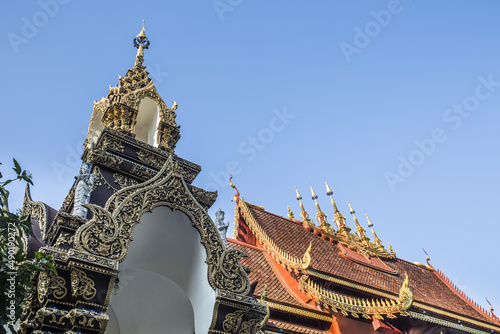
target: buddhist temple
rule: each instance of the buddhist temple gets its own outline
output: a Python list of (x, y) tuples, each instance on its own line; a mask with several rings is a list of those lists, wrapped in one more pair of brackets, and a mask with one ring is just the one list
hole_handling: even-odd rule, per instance
[[(296, 188), (299, 212), (289, 206), (286, 218), (268, 211), (243, 199), (233, 180), (227, 180), (235, 190), (234, 237), (229, 239), (223, 211), (218, 210), (215, 223), (207, 212), (217, 199), (217, 193), (198, 188), (194, 183), (202, 167), (175, 154), (175, 147), (181, 136), (175, 110), (183, 104), (173, 101), (170, 108), (160, 96), (144, 65), (144, 54), (150, 45), (144, 24), (141, 31), (132, 41), (137, 53), (133, 65), (101, 101), (94, 101), (80, 171), (59, 210), (31, 198), (29, 186), (26, 190), (23, 209), (34, 225), (26, 244), (28, 255), (38, 251), (53, 255), (58, 275), (48, 272), (38, 273), (33, 283), (35, 287), (19, 322), (19, 333), (92, 333), (127, 334), (144, 333), (199, 334), (311, 333), (500, 333), (500, 319), (490, 310), (484, 310), (457, 288), (445, 275), (430, 264), (412, 263), (398, 258), (394, 249), (375, 233), (374, 224), (357, 216), (353, 205), (349, 204), (351, 219), (339, 211), (328, 183), (321, 192), (310, 189), (315, 208), (315, 219), (310, 217), (300, 191)], [(323, 211), (318, 202), (318, 194), (330, 197), (332, 207)], [(333, 220), (328, 218), (327, 212), (333, 212)]]

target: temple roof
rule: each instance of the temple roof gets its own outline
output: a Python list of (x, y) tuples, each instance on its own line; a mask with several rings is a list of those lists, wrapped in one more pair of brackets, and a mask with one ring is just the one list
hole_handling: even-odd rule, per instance
[[(252, 269), (250, 276), (251, 280), (261, 282), (261, 287), (256, 289), (256, 295), (260, 295), (264, 282), (269, 286), (268, 298), (274, 301), (307, 308), (304, 303), (293, 302), (294, 297), (280, 285), (280, 273), (272, 269), (275, 263), (283, 263), (277, 256), (300, 259), (311, 244), (310, 262), (306, 269), (298, 272), (319, 281), (330, 282), (340, 288), (366, 295), (393, 299), (398, 296), (401, 287), (404, 283), (405, 272), (408, 276), (409, 288), (413, 294), (413, 304), (411, 309), (436, 314), (496, 330), (500, 330), (500, 323), (494, 315), (481, 308), (453, 286), (442, 274), (431, 267), (412, 263), (395, 257), (391, 259), (362, 255), (341, 242), (336, 242), (320, 229), (294, 219), (289, 219), (266, 211), (237, 197), (237, 212), (235, 224), (235, 237), (240, 241), (230, 242), (227, 246), (240, 249), (248, 253), (250, 258), (243, 259), (242, 263)], [(245, 232), (255, 236), (255, 246), (249, 245), (253, 242)]]

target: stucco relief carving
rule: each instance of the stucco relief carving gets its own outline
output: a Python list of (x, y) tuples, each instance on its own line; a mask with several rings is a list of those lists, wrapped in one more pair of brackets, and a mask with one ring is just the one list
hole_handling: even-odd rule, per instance
[(108, 200), (104, 208), (91, 204), (85, 205), (93, 212), (93, 218), (78, 229), (75, 235), (75, 248), (118, 261), (122, 261), (126, 258), (135, 225), (140, 221), (141, 216), (159, 206), (166, 206), (174, 210), (179, 210), (186, 214), (200, 234), (202, 243), (207, 252), (208, 278), (210, 285), (215, 289), (222, 289), (234, 292), (247, 294), (250, 288), (249, 279), (238, 260), (247, 254), (235, 249), (225, 249), (217, 228), (203, 208), (192, 195), (182, 177), (178, 164), (170, 157), (160, 171), (151, 179), (143, 183), (124, 188), (112, 195)]

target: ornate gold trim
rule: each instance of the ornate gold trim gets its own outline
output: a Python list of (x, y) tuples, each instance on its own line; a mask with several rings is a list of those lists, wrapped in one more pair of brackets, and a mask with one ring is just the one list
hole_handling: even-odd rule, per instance
[(357, 318), (360, 316), (370, 320), (372, 316), (378, 319), (383, 319), (382, 314), (389, 318), (396, 318), (395, 313), (399, 313), (400, 315), (407, 316), (409, 312), (406, 312), (411, 306), (413, 302), (413, 295), (408, 286), (408, 277), (405, 273), (405, 279), (399, 293), (399, 298), (395, 300), (391, 299), (366, 299), (354, 298), (350, 296), (345, 296), (324, 288), (316, 282), (312, 281), (309, 276), (303, 275), (299, 280), (299, 286), (300, 290), (307, 294), (310, 298), (324, 307), (335, 312), (340, 312), (345, 316), (350, 315)]
[(277, 245), (265, 232), (261, 226), (257, 223), (253, 214), (249, 209), (246, 201), (240, 200), (238, 204), (241, 206), (243, 214), (248, 226), (255, 235), (259, 241), (274, 260), (289, 271), (293, 271), (297, 273), (301, 270), (307, 269), (311, 263), (311, 250), (312, 244), (310, 244), (304, 254), (302, 259), (297, 258), (288, 254), (280, 248)]
[(215, 225), (201, 205), (196, 201), (180, 173), (178, 163), (170, 156), (160, 171), (151, 179), (143, 183), (125, 188), (113, 194), (108, 200), (104, 208), (91, 204), (86, 205), (93, 213), (92, 219), (78, 229), (75, 234), (75, 245), (76, 249), (115, 260), (122, 261), (126, 258), (134, 227), (138, 224), (142, 215), (160, 206), (166, 206), (174, 210), (179, 210), (186, 214), (200, 234), (202, 243), (207, 253), (208, 279), (211, 286), (215, 289), (223, 289), (239, 293), (247, 294), (251, 286), (247, 275), (239, 262), (240, 258), (246, 255), (242, 251), (235, 249), (225, 249), (220, 236)]
[(73, 244), (74, 240), (74, 235), (70, 233), (61, 232), (58, 237), (56, 241), (52, 246), (56, 247), (62, 245), (67, 245), (71, 246)]
[(71, 277), (71, 281), (72, 297), (76, 298), (81, 295), (85, 300), (90, 300), (96, 295), (97, 291), (94, 286), (95, 285), (94, 281), (87, 276), (85, 272), (76, 268), (72, 268), (70, 276)]
[(41, 231), (43, 240), (46, 241), (46, 228), (48, 221), (48, 212), (45, 204), (41, 202), (37, 202), (33, 201), (31, 196), (29, 183), (26, 186), (23, 205), (22, 214), (30, 217), (37, 220)]
[(312, 312), (305, 310), (292, 307), (281, 304), (270, 302), (268, 301), (267, 303), (269, 307), (273, 309), (290, 313), (302, 316), (319, 320), (323, 321), (332, 322), (332, 317), (327, 315), (324, 315)]
[(317, 277), (335, 283), (348, 287), (363, 291), (383, 297), (391, 299), (397, 298), (397, 295), (388, 293), (368, 287), (360, 284), (334, 277), (312, 270), (305, 270), (304, 274)]
[(411, 317), (417, 319), (428, 322), (451, 328), (470, 333), (475, 334), (490, 334), (490, 331), (483, 331), (466, 326), (465, 326), (461, 323), (459, 324), (448, 321), (427, 315), (426, 315), (412, 311), (409, 311)]
[(459, 314), (444, 310), (439, 309), (420, 302), (413, 302), (413, 306), (423, 309), (423, 310), (432, 312), (441, 315), (457, 319), (461, 321), (469, 322), (469, 323), (486, 328), (498, 331), (500, 331), (500, 326), (496, 326), (492, 324), (484, 322), (479, 321)]
[(45, 300), (45, 298), (51, 295), (56, 299), (63, 299), (67, 294), (66, 282), (64, 278), (56, 275), (50, 271), (44, 271), (39, 274), (37, 286), (37, 291), (38, 301), (42, 304)]

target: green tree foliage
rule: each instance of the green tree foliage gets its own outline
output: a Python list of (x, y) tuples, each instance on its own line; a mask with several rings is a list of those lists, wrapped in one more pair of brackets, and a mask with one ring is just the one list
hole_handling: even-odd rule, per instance
[(0, 334), (6, 333), (6, 327), (13, 333), (15, 332), (14, 325), (16, 321), (20, 317), (24, 303), (28, 295), (33, 290), (32, 283), (35, 273), (39, 272), (49, 270), (57, 274), (52, 257), (42, 253), (37, 252), (34, 259), (28, 259), (25, 252), (24, 245), (31, 229), (31, 224), (28, 217), (24, 215), (19, 211), (15, 213), (10, 212), (8, 205), (9, 192), (6, 187), (12, 182), (17, 181), (25, 182), (33, 185), (32, 178), (29, 173), (21, 168), (18, 162), (14, 159), (13, 161), (14, 165), (13, 169), (16, 174), (15, 178), (3, 181), (3, 176), (0, 172), (0, 269)]

